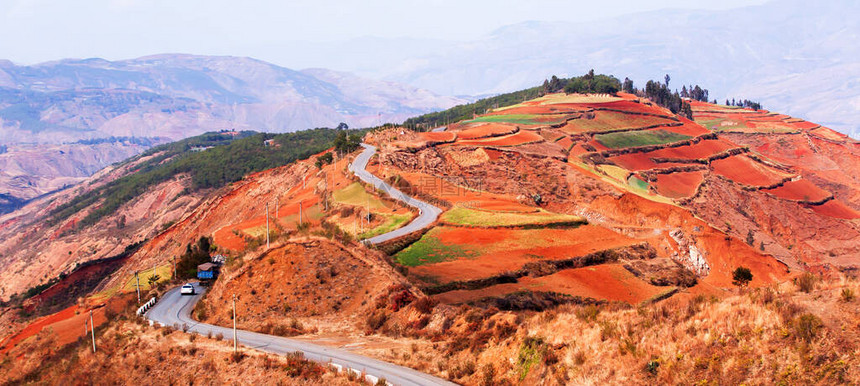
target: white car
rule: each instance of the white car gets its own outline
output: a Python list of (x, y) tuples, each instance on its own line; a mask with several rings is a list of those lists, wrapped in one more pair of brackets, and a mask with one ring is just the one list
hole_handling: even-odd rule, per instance
[(192, 284), (186, 284), (182, 286), (180, 291), (181, 295), (193, 295), (195, 294), (195, 290)]

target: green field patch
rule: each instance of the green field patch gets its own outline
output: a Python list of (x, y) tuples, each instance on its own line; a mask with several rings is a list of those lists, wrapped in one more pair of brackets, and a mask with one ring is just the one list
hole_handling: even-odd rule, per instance
[(652, 145), (657, 145), (676, 142), (692, 138), (691, 136), (672, 132), (661, 129), (656, 130), (627, 132), (621, 132), (595, 135), (595, 139), (603, 145), (613, 149), (625, 148)]
[(505, 227), (534, 226), (569, 225), (578, 225), (586, 222), (582, 217), (571, 215), (554, 213), (539, 209), (532, 213), (521, 213), (499, 212), (479, 210), (460, 207), (456, 207), (447, 211), (440, 218), (445, 224), (481, 227)]
[(382, 224), (371, 230), (363, 233), (358, 238), (364, 239), (369, 238), (389, 232), (399, 228), (407, 223), (412, 218), (412, 214), (406, 214), (384, 215), (385, 219)]
[(434, 228), (423, 236), (419, 240), (403, 250), (397, 253), (394, 258), (399, 264), (412, 267), (463, 258), (474, 257), (477, 253), (457, 245), (447, 245), (441, 242), (437, 237), (440, 232), (438, 228)]
[(629, 186), (646, 191), (648, 191), (649, 187), (649, 183), (635, 176), (631, 176), (628, 180), (628, 182)]
[(498, 123), (510, 123), (528, 125), (554, 125), (562, 123), (566, 121), (568, 114), (539, 115), (535, 114), (510, 114), (506, 115), (491, 115), (483, 116), (470, 120), (462, 122), (465, 123), (492, 122)]
[(342, 204), (368, 208), (371, 210), (378, 209), (383, 209), (387, 207), (386, 203), (375, 196), (367, 192), (362, 184), (355, 182), (340, 190), (334, 191), (332, 196), (335, 202)]
[(597, 168), (605, 173), (610, 177), (622, 182), (626, 180), (628, 174), (628, 170), (622, 168), (614, 165), (598, 165)]

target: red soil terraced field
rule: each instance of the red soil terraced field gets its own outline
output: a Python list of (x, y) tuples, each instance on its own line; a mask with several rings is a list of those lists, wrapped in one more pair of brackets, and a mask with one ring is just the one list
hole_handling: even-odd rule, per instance
[(837, 132), (831, 129), (823, 127), (819, 127), (819, 128), (811, 130), (810, 133), (819, 137), (832, 140), (841, 142), (847, 140), (848, 136)]
[(633, 129), (659, 125), (676, 123), (676, 121), (670, 119), (648, 115), (630, 114), (612, 111), (595, 111), (592, 119), (588, 119), (585, 115), (579, 118), (570, 121), (560, 129), (568, 134), (591, 133), (598, 133), (610, 130)]
[(715, 160), (711, 164), (714, 173), (721, 175), (733, 181), (750, 186), (766, 186), (776, 184), (786, 177), (790, 177), (790, 175), (764, 165), (744, 155), (736, 155), (723, 159)]
[(536, 208), (519, 203), (514, 197), (481, 191), (482, 186), (478, 185), (469, 190), (439, 178), (419, 173), (403, 173), (398, 174), (404, 178), (419, 192), (433, 196), (449, 202), (456, 206), (467, 207), (488, 211), (493, 211), (515, 213), (528, 213), (535, 212)]
[(630, 153), (609, 157), (606, 159), (625, 169), (632, 171), (637, 171), (648, 170), (658, 168), (666, 168), (674, 166), (689, 166), (688, 164), (676, 163), (657, 163), (652, 160), (650, 153)]
[(691, 121), (688, 121), (682, 118), (683, 126), (673, 126), (661, 128), (664, 130), (693, 137), (694, 137), (710, 133), (709, 130)]
[(814, 202), (822, 200), (830, 196), (830, 193), (820, 188), (811, 182), (805, 179), (787, 182), (782, 186), (771, 189), (763, 190), (763, 191), (784, 199), (799, 201), (809, 201)]
[(695, 194), (697, 186), (704, 180), (705, 171), (694, 171), (692, 172), (679, 172), (668, 174), (659, 174), (656, 181), (653, 184), (659, 194), (668, 198), (677, 199), (690, 197)]
[(470, 127), (464, 130), (456, 132), (458, 140), (471, 140), (502, 135), (515, 133), (518, 129), (517, 126), (493, 123), (488, 123)]
[(588, 109), (574, 104), (562, 104), (540, 105), (527, 105), (523, 104), (515, 107), (506, 108), (496, 111), (488, 113), (487, 115), (508, 115), (521, 114), (528, 115), (551, 114), (572, 114), (579, 113)]
[(442, 132), (425, 132), (417, 133), (418, 137), (423, 140), (430, 142), (441, 142), (441, 143), (454, 141), (458, 137), (454, 132), (444, 131)]
[(820, 126), (818, 124), (806, 121), (801, 120), (799, 121), (791, 121), (787, 122), (792, 126), (801, 130), (808, 130), (816, 128)]
[(840, 201), (835, 200), (831, 200), (821, 205), (813, 206), (809, 207), (816, 213), (827, 216), (844, 219), (856, 219), (860, 218), (860, 212), (857, 211), (847, 206)]
[(670, 113), (654, 105), (649, 105), (645, 103), (638, 103), (631, 100), (622, 100), (620, 101), (615, 101), (603, 103), (589, 103), (577, 104), (577, 105), (585, 108), (602, 109), (607, 109), (616, 110), (633, 113), (639, 113), (654, 114), (662, 116), (669, 116)]
[(670, 287), (660, 287), (654, 286), (634, 276), (619, 264), (605, 264), (602, 265), (563, 270), (548, 276), (533, 278), (527, 276), (519, 279), (518, 283), (500, 284), (477, 290), (460, 290), (434, 295), (433, 298), (442, 303), (453, 304), (463, 303), (477, 300), (487, 297), (497, 297), (525, 290), (530, 291), (553, 292), (602, 300), (618, 301), (636, 304), (652, 298), (671, 289)]
[(467, 146), (500, 146), (498, 147), (514, 146), (543, 141), (543, 138), (539, 135), (531, 131), (519, 131), (517, 133), (500, 137), (474, 140), (460, 140), (455, 143), (457, 144)]
[(557, 141), (556, 143), (564, 149), (564, 151), (570, 151), (573, 145), (574, 145), (574, 141), (569, 138), (568, 136)]
[(409, 272), (420, 277), (432, 277), (441, 284), (453, 281), (478, 279), (521, 269), (524, 264), (538, 260), (562, 259), (585, 255), (597, 251), (636, 244), (638, 241), (605, 228), (587, 225), (576, 228), (558, 229), (522, 229), (438, 227), (430, 231), (418, 243), (424, 242), (427, 237), (432, 245), (437, 242), (444, 246), (456, 246), (464, 250), (465, 255), (454, 260), (409, 267)]
[(666, 148), (646, 153), (647, 157), (660, 158), (700, 159), (707, 158), (711, 156), (725, 151), (737, 147), (737, 146), (726, 141), (720, 140), (715, 140), (707, 139), (691, 145), (686, 146)]

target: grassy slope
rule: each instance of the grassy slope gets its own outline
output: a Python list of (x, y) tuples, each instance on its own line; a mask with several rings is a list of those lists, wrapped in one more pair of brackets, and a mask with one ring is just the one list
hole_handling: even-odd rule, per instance
[(584, 222), (584, 219), (578, 216), (554, 213), (539, 209), (534, 213), (512, 213), (483, 211), (459, 207), (455, 207), (441, 215), (441, 221), (451, 224), (481, 227), (516, 226), (538, 225), (549, 226), (555, 224), (566, 224)]
[(655, 130), (653, 131), (621, 132), (596, 135), (595, 138), (602, 144), (612, 149), (663, 144), (684, 140), (692, 138), (686, 135), (671, 132), (663, 130)]

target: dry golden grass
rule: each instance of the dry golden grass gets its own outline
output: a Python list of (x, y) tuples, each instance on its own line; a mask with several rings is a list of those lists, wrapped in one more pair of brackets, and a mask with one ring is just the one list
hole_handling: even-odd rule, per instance
[(23, 357), (6, 356), (0, 364), (0, 384), (13, 383), (64, 384), (276, 384), (291, 385), (341, 385), (364, 384), (296, 355), (281, 356), (264, 354), (243, 349), (237, 357), (232, 354), (232, 344), (226, 341), (186, 333), (168, 328), (154, 328), (132, 321), (116, 321), (97, 332), (97, 353), (92, 353), (90, 340), (82, 340), (56, 352), (44, 349), (44, 341), (50, 334), (29, 343), (16, 352)]
[(595, 306), (565, 305), (547, 311), (525, 314), (461, 307), (437, 306), (429, 317), (416, 310), (390, 315), (379, 331), (392, 336), (419, 338), (413, 345), (420, 348), (413, 352), (401, 349), (373, 353), (382, 359), (423, 370), (462, 384), (735, 384), (844, 384), (860, 380), (860, 308), (856, 299), (841, 294), (860, 289), (856, 279), (818, 279), (817, 287), (809, 293), (801, 292), (794, 283), (733, 293), (723, 298), (684, 294), (666, 301), (637, 308), (621, 304)]

